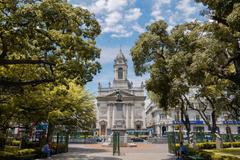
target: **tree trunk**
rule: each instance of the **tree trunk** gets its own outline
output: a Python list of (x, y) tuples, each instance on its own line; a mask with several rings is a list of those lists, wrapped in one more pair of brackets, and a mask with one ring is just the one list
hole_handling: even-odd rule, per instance
[(65, 136), (66, 139), (65, 140), (66, 146), (65, 151), (68, 152), (68, 149), (69, 137), (70, 134), (68, 130), (66, 133), (66, 138)]
[(181, 97), (182, 104), (181, 105), (181, 119), (185, 126), (187, 133), (188, 144), (189, 142), (190, 144), (190, 138), (191, 126), (188, 113), (187, 112), (187, 107), (186, 109), (184, 101)]
[(54, 130), (54, 126), (50, 121), (48, 124), (47, 140), (47, 143), (51, 143), (52, 142), (52, 138)]
[(215, 134), (217, 129), (216, 120), (216, 112), (214, 108), (213, 109), (213, 110), (211, 114), (212, 122), (211, 133), (214, 134)]
[(0, 129), (0, 151), (3, 151), (5, 149), (6, 139), (7, 136), (6, 133), (7, 130), (6, 129), (2, 129), (1, 131)]
[(190, 138), (191, 126), (188, 114), (184, 107), (185, 106), (181, 107), (181, 120), (184, 124), (187, 132), (187, 135), (188, 143), (190, 143)]

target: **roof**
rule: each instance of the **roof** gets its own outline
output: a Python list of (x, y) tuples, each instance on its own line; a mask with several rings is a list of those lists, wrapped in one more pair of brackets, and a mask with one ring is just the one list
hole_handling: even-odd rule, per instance
[(124, 55), (121, 49), (120, 50), (116, 57), (114, 61), (115, 61), (115, 63), (119, 60), (123, 60), (126, 64), (127, 60)]

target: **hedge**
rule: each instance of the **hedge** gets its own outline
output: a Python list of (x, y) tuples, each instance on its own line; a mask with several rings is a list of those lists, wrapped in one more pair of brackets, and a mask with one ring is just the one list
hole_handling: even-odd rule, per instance
[[(205, 142), (203, 143), (198, 143), (196, 144), (197, 148), (201, 150), (204, 149), (215, 149), (216, 147), (216, 142)], [(240, 142), (224, 142), (223, 144), (223, 148), (227, 148), (236, 147), (234, 148), (240, 147)], [(174, 145), (177, 147), (175, 148), (179, 148), (179, 144)], [(186, 145), (184, 146), (188, 147), (188, 145)]]
[[(223, 145), (223, 149), (217, 150), (216, 149), (216, 143), (214, 142), (206, 142), (204, 143), (197, 143), (196, 146), (197, 146), (199, 150), (194, 150), (193, 148), (189, 148), (189, 144), (185, 145), (187, 148), (190, 156), (191, 155), (198, 156), (202, 157), (207, 160), (240, 160), (240, 148), (236, 148), (239, 147), (240, 147), (240, 142), (224, 142)], [(176, 148), (178, 151), (179, 147), (179, 144), (176, 144)], [(230, 148), (232, 147), (237, 147), (235, 148)], [(235, 154), (237, 153), (238, 155)]]
[(216, 143), (214, 142), (207, 142), (203, 143), (197, 143), (196, 145), (198, 149), (212, 149), (216, 148)]
[(28, 159), (34, 159), (37, 154), (36, 150), (34, 149), (23, 149), (15, 150), (11, 150), (11, 148), (7, 148), (7, 149), (4, 150), (6, 151), (1, 151), (0, 154), (0, 160), (11, 160), (15, 159), (13, 160)]
[(17, 140), (13, 140), (11, 143), (12, 146), (20, 146), (21, 142), (22, 141)]
[(199, 155), (203, 157), (205, 158), (203, 159), (214, 160), (240, 160), (240, 155), (235, 155), (234, 152), (240, 153), (240, 149), (236, 149), (232, 148), (234, 149), (230, 148), (232, 149), (228, 149), (214, 150), (206, 150), (199, 152)]

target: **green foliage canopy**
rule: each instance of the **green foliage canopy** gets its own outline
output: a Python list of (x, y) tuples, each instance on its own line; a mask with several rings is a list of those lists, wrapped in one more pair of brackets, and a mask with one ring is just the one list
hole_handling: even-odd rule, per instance
[(100, 34), (100, 27), (93, 14), (86, 10), (79, 7), (74, 7), (63, 0), (26, 1), (22, 0), (17, 1), (13, 0), (9, 0), (0, 2), (0, 77), (0, 81), (1, 87), (7, 87), (29, 85), (36, 85), (42, 83), (51, 82), (56, 80), (62, 82), (67, 77), (70, 79), (76, 79), (78, 83), (83, 84), (91, 80), (95, 74), (99, 71), (100, 65), (96, 60), (100, 55), (100, 50), (96, 46), (95, 38)]
[(94, 100), (93, 96), (88, 93), (81, 85), (77, 85), (73, 80), (68, 80), (68, 86), (60, 84), (55, 86), (48, 84), (48, 87), (40, 85), (30, 90), (24, 90), (24, 94), (15, 97), (13, 102), (15, 107), (18, 108), (18, 115), (16, 118), (19, 123), (28, 125), (35, 121), (35, 125), (40, 122), (48, 122), (55, 126), (58, 125), (72, 126), (72, 128), (86, 128), (91, 127), (95, 120), (94, 104)]

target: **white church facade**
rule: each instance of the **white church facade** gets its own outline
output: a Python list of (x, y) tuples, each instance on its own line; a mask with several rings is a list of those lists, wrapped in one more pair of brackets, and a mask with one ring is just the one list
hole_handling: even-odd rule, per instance
[(144, 110), (145, 103), (144, 88), (143, 83), (138, 87), (134, 87), (132, 82), (129, 81), (127, 76), (128, 71), (128, 67), (127, 60), (121, 50), (119, 52), (114, 61), (114, 79), (111, 85), (110, 81), (108, 87), (103, 87), (100, 82), (98, 85), (98, 89), (97, 104), (96, 109), (97, 113), (96, 118), (97, 116), (96, 126), (99, 135), (104, 136), (111, 135), (113, 129), (121, 129), (126, 130), (127, 134), (129, 132), (141, 131), (146, 129), (145, 122), (145, 108)]

